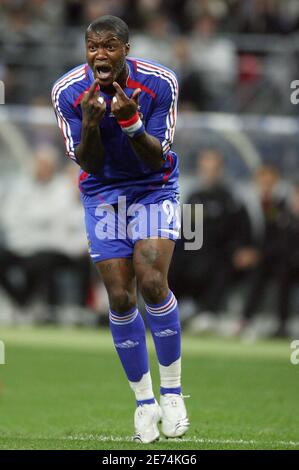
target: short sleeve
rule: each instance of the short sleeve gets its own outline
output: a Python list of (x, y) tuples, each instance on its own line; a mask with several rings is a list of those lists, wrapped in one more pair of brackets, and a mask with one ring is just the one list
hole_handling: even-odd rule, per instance
[(159, 91), (155, 99), (152, 114), (146, 126), (146, 131), (151, 135), (159, 139), (161, 143), (164, 159), (166, 157), (171, 148), (173, 142), (177, 116), (178, 86), (177, 80), (175, 76), (172, 72), (167, 72), (161, 79)]
[(65, 142), (66, 152), (66, 156), (76, 161), (75, 152), (76, 146), (80, 143), (81, 135), (81, 131), (82, 125), (81, 120), (72, 104), (67, 99), (62, 90), (62, 92), (54, 85), (52, 92), (52, 101), (58, 125), (62, 133)]

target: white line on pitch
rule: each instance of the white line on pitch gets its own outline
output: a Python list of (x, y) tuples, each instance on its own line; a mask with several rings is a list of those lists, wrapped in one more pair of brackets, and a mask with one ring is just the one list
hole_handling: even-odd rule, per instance
[[(299, 441), (264, 441), (236, 439), (220, 439), (198, 438), (191, 438), (171, 438), (173, 439), (160, 438), (159, 442), (165, 442), (192, 443), (196, 444), (229, 445), (254, 445), (258, 446), (262, 444), (268, 446), (276, 446), (299, 447)], [(57, 440), (74, 441), (89, 442), (87, 441), (104, 442), (133, 443), (132, 437), (126, 437), (103, 435), (85, 435), (77, 434), (79, 435), (57, 436), (51, 436), (41, 435), (26, 437), (20, 435), (15, 437), (15, 438), (27, 440)], [(1, 438), (12, 438), (12, 436), (6, 436), (2, 435)]]
[[(239, 439), (241, 440), (225, 439), (185, 438), (181, 438), (173, 439), (169, 440), (163, 437), (160, 441), (173, 442), (180, 442), (204, 444), (228, 444), (255, 445), (259, 445), (261, 442), (254, 440), (247, 440)], [(61, 439), (66, 440), (90, 441), (90, 440), (102, 442), (133, 442), (131, 437), (126, 437), (107, 436), (101, 435), (77, 435), (71, 436), (65, 436)], [(299, 442), (293, 441), (284, 441), (282, 440), (280, 441), (262, 442), (265, 444), (272, 445), (293, 446), (299, 446)]]

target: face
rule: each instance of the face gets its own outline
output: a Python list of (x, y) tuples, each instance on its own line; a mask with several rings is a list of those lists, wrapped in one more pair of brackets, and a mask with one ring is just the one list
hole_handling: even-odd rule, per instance
[(255, 179), (259, 191), (261, 196), (264, 197), (270, 197), (278, 181), (278, 175), (274, 172), (270, 170), (266, 169), (262, 169), (264, 170), (258, 172)]
[(198, 164), (197, 168), (199, 177), (208, 185), (211, 186), (217, 183), (221, 179), (223, 172), (223, 165), (221, 156), (216, 153), (212, 151), (206, 151), (199, 155)]
[(125, 44), (116, 37), (115, 33), (107, 31), (103, 31), (98, 33), (90, 32), (87, 37), (86, 42), (86, 55), (87, 61), (94, 74), (94, 78), (99, 80), (100, 88), (111, 88), (113, 82), (115, 81), (119, 82), (126, 78), (126, 60), (125, 60), (130, 48), (129, 44)]
[(35, 165), (34, 170), (35, 178), (38, 182), (42, 183), (46, 183), (51, 180), (54, 175), (56, 171), (56, 164), (54, 160), (49, 159), (49, 160), (41, 155), (38, 155), (35, 161)]

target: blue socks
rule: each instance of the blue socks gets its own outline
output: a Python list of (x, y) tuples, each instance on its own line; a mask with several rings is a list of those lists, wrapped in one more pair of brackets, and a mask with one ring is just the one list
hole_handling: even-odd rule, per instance
[[(137, 405), (155, 403), (150, 373), (146, 341), (146, 333), (144, 323), (136, 305), (130, 310), (121, 314), (110, 310), (110, 327), (115, 347), (132, 389), (136, 397)], [(158, 359), (161, 383), (160, 393), (163, 395), (168, 394), (181, 394), (181, 331), (177, 301), (173, 293), (170, 290), (167, 298), (160, 304), (155, 305), (151, 304), (146, 304), (146, 317), (148, 325), (152, 334)]]
[(146, 344), (146, 335), (144, 323), (136, 305), (130, 310), (121, 314), (115, 312), (111, 310), (109, 315), (110, 321), (110, 327), (115, 347), (120, 359), (128, 379), (131, 387), (135, 393), (137, 404), (141, 404), (154, 403), (154, 397), (149, 369), (148, 356)]
[(161, 303), (156, 305), (150, 304), (146, 304), (146, 319), (152, 334), (159, 363), (161, 382), (160, 394), (174, 393), (181, 394), (181, 331), (179, 319), (179, 314), (177, 301), (173, 293), (170, 290), (167, 298)]

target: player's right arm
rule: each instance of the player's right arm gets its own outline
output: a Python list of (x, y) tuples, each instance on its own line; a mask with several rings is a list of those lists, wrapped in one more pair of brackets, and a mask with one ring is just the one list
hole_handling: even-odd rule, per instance
[(103, 167), (104, 157), (104, 151), (102, 143), (99, 125), (105, 113), (106, 108), (106, 104), (104, 99), (100, 97), (96, 89), (98, 85), (98, 81), (96, 79), (88, 91), (84, 93), (84, 96), (81, 102), (82, 116), (82, 121), (81, 140), (75, 151), (76, 158), (82, 169), (88, 173), (99, 173)]
[(99, 98), (99, 94), (96, 90), (98, 83), (96, 80), (87, 92), (85, 92), (81, 102), (82, 118), (76, 113), (72, 104), (63, 93), (57, 92), (58, 88), (54, 86), (52, 93), (53, 104), (57, 119), (58, 124), (62, 132), (65, 141), (66, 149), (66, 155), (74, 160), (80, 165), (82, 169), (88, 173), (99, 173), (103, 167), (104, 154), (99, 125), (105, 113), (106, 105), (104, 100)]

